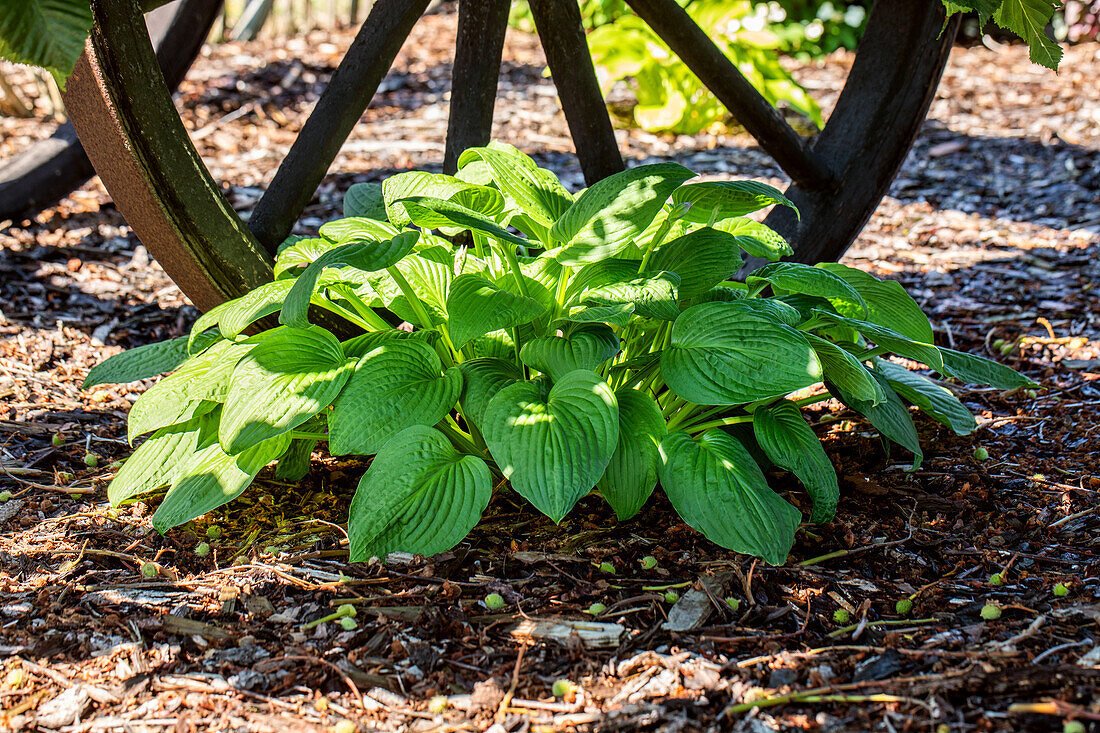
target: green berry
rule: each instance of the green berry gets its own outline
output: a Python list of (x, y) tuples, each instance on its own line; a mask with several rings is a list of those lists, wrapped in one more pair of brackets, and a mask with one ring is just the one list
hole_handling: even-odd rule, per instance
[(981, 610), (981, 617), (986, 620), (991, 621), (999, 619), (1002, 615), (1002, 611), (1000, 607), (993, 603), (986, 603)]
[(615, 574), (616, 572), (614, 565), (608, 562), (601, 562), (598, 567), (599, 571), (604, 573), (611, 574)]
[(989, 456), (989, 451), (984, 447), (980, 446), (975, 448), (973, 452), (973, 458), (977, 461), (983, 461), (988, 460)]
[(1004, 583), (1004, 578), (1002, 573), (995, 573), (989, 576), (989, 583), (994, 586), (1002, 586)]
[(347, 617), (343, 617), (339, 619), (339, 623), (342, 628), (347, 631), (351, 631), (357, 629), (357, 621), (353, 618)]
[(559, 699), (567, 697), (574, 693), (576, 689), (576, 685), (572, 682), (566, 679), (559, 679), (554, 682), (551, 690), (554, 697)]
[(1086, 733), (1086, 727), (1081, 721), (1075, 720), (1066, 720), (1063, 724), (1063, 733)]
[(895, 610), (898, 615), (907, 615), (912, 611), (913, 605), (913, 601), (908, 598), (904, 598), (897, 601), (895, 605)]
[(843, 624), (849, 623), (850, 619), (850, 613), (845, 609), (841, 608), (834, 611), (833, 619), (836, 623)]
[(1053, 592), (1056, 597), (1066, 597), (1069, 593), (1069, 587), (1064, 583), (1060, 582), (1053, 587)]
[(1034, 389), (1025, 389), (1025, 395), (1030, 399), (1035, 399), (1038, 395), (1038, 391)]
[(428, 711), (434, 714), (441, 714), (448, 708), (449, 702), (447, 697), (442, 695), (438, 695), (431, 698), (428, 703)]
[(490, 593), (484, 597), (484, 605), (491, 611), (498, 611), (504, 608), (507, 604), (501, 594), (497, 593)]
[(64, 445), (65, 441), (64, 437), (59, 433), (54, 433), (51, 438), (51, 444), (55, 447), (60, 447)]
[(583, 612), (593, 616), (598, 616), (603, 613), (608, 609), (605, 604), (599, 602), (595, 602), (587, 609)]
[(641, 562), (641, 566), (643, 570), (650, 570), (656, 567), (658, 563), (655, 557), (650, 555), (643, 558)]
[(213, 525), (207, 528), (206, 533), (207, 538), (215, 540), (219, 539), (223, 535), (223, 531), (218, 525)]
[(194, 550), (195, 554), (200, 557), (204, 557), (209, 555), (211, 551), (211, 546), (207, 543), (203, 542), (196, 545)]
[(9, 491), (4, 491), (0, 492), (0, 503), (5, 503), (9, 501), (13, 498), (13, 494)]
[(159, 570), (156, 564), (152, 562), (146, 562), (141, 567), (141, 572), (144, 577), (149, 579), (156, 578), (159, 574)]
[(680, 594), (674, 590), (669, 590), (664, 594), (664, 598), (667, 603), (672, 604), (677, 603), (680, 598)]
[(99, 464), (99, 457), (90, 451), (85, 453), (83, 460), (85, 465), (89, 468), (96, 468)]
[(357, 612), (355, 606), (352, 604), (348, 603), (337, 606), (336, 613), (338, 618), (351, 618), (356, 616)]
[(725, 602), (730, 609), (735, 612), (739, 610), (741, 603), (740, 599), (732, 597), (726, 597)]

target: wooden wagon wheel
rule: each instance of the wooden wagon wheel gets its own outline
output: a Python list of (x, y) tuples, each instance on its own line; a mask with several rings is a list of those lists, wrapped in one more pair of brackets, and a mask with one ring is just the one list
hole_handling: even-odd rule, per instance
[[(173, 105), (143, 26), (137, 0), (92, 0), (95, 23), (85, 52), (71, 78), (65, 99), (76, 128), (101, 178), (132, 227), (180, 288), (203, 310), (270, 280), (272, 253), (289, 232), (368, 104), (428, 0), (378, 0), (246, 225), (231, 208), (192, 145)], [(800, 222), (782, 212), (772, 213), (767, 222), (791, 240), (798, 260), (811, 261), (837, 259), (858, 233), (893, 179), (923, 121), (948, 56), (957, 20), (943, 33), (944, 11), (940, 0), (877, 0), (851, 72), (828, 123), (811, 145), (798, 135), (735, 68), (675, 0), (628, 0), (629, 6), (665, 40), (793, 179), (788, 194), (802, 210)], [(577, 3), (570, 0), (530, 0), (531, 9), (585, 177), (590, 183), (624, 168), (586, 44)], [(456, 54), (444, 168), (453, 171), (459, 151), (488, 142), (510, 0), (460, 0)]]
[[(89, 179), (95, 172), (80, 142), (71, 122), (65, 122), (50, 137), (27, 148), (0, 165), (0, 221), (40, 209), (66, 195)], [(222, 0), (176, 0), (149, 13), (146, 17), (149, 36), (156, 53), (160, 68), (168, 88), (176, 89), (197, 56), (221, 7)]]

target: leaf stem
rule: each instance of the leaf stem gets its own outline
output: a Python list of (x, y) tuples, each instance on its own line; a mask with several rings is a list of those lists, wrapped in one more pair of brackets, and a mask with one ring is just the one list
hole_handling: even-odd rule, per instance
[(366, 331), (372, 331), (377, 330), (355, 313), (325, 298), (316, 295), (310, 299), (310, 303), (333, 313), (358, 326)]
[(314, 433), (306, 431), (290, 431), (290, 438), (293, 439), (309, 440), (328, 441), (328, 435), (324, 433)]
[(737, 424), (750, 423), (754, 420), (752, 415), (743, 415), (730, 417), (704, 422), (687, 428), (686, 431), (692, 434), (696, 434), (710, 429)]

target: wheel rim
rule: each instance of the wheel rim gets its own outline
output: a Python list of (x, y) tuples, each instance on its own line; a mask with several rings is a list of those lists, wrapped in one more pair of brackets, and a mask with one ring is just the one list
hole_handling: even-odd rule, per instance
[[(293, 226), (375, 92), (428, 0), (377, 0), (246, 226), (233, 211), (199, 157), (177, 115), (142, 26), (136, 0), (93, 0), (94, 29), (64, 98), (89, 155), (127, 221), (181, 289), (203, 311), (271, 279), (271, 254)], [(791, 241), (798, 261), (837, 259), (859, 232), (886, 191), (919, 130), (948, 57), (957, 22), (945, 26), (942, 4), (923, 0), (878, 0), (872, 12), (851, 73), (829, 122), (811, 144), (802, 139), (754, 89), (673, 0), (627, 0), (631, 6), (693, 70), (794, 180), (787, 192), (800, 208), (802, 219), (773, 211), (765, 221)], [(529, 0), (532, 13), (585, 176), (589, 183), (624, 168), (589, 55), (577, 3), (559, 0)], [(451, 171), (462, 148), (488, 142), (509, 0), (461, 0), (445, 166)]]

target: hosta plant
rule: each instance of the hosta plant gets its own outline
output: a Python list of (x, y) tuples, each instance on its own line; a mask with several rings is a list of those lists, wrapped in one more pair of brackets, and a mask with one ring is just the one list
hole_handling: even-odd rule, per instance
[[(148, 436), (114, 478), (108, 496), (117, 505), (169, 486), (152, 519), (162, 532), (234, 499), (274, 460), (276, 477), (300, 480), (318, 443), (334, 455), (373, 456), (352, 501), (348, 526), (353, 561), (397, 551), (433, 554), (452, 548), (476, 525), (494, 490), (512, 489), (557, 523), (592, 490), (598, 492), (624, 521), (636, 514), (659, 484), (684, 521), (724, 548), (783, 562), (803, 514), (767, 485), (764, 468), (788, 469), (804, 484), (813, 504), (810, 521), (829, 521), (838, 501), (837, 475), (799, 407), (834, 396), (869, 419), (883, 435), (922, 458), (908, 402), (963, 435), (975, 429), (974, 417), (945, 387), (886, 358), (889, 353), (923, 364), (943, 376), (1013, 388), (1030, 383), (1011, 369), (972, 355), (935, 347), (928, 319), (899, 285), (837, 263), (813, 266), (777, 261), (791, 251), (779, 235), (745, 216), (770, 205), (792, 206), (777, 189), (751, 181), (691, 182), (694, 173), (675, 163), (643, 165), (604, 179), (576, 196), (514, 147), (494, 144), (464, 152), (457, 176), (412, 171), (348, 190), (344, 217), (321, 226), (320, 236), (289, 238), (277, 256), (274, 281), (199, 317), (189, 336), (124, 352), (95, 367), (85, 384), (129, 381), (173, 371), (134, 402), (128, 437)], [(741, 282), (730, 281), (744, 252), (774, 261)], [(251, 324), (279, 324), (247, 335)]]

